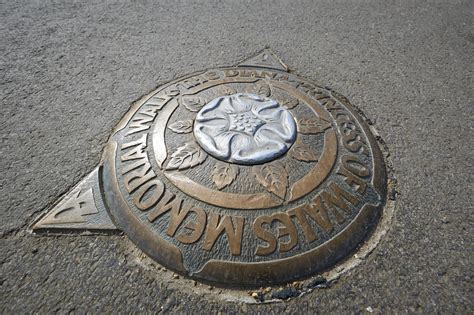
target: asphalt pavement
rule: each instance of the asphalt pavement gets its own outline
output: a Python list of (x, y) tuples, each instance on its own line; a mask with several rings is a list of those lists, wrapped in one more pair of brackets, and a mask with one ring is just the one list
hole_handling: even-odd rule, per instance
[[(473, 72), (474, 35), (473, 25), (474, 1), (202, 1), (194, 4), (187, 1), (134, 2), (108, 1), (3, 1), (0, 6), (0, 87), (1, 110), (0, 207), (0, 309), (1, 313), (146, 312), (229, 313), (233, 312), (290, 313), (474, 313), (473, 274), (474, 199), (473, 160), (474, 135)], [(38, 216), (96, 166), (112, 129), (134, 101), (165, 82), (199, 70), (234, 64), (269, 46), (295, 72), (343, 94), (371, 120), (389, 149), (398, 191), (394, 216), (387, 233), (376, 248), (361, 264), (329, 286), (287, 301), (256, 305), (234, 300), (226, 301), (226, 290), (196, 284), (149, 265), (123, 235), (35, 236), (27, 230)]]

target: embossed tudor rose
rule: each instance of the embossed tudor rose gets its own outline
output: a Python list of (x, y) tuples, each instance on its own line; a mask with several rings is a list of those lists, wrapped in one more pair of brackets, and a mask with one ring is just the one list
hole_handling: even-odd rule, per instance
[(290, 112), (281, 106), (274, 100), (247, 93), (240, 93), (227, 96), (221, 96), (214, 99), (203, 107), (197, 115), (194, 124), (194, 136), (203, 149), (213, 156), (224, 161), (240, 164), (255, 164), (273, 160), (287, 151), (296, 138), (296, 124)]
[[(115, 129), (103, 157), (103, 162), (88, 184), (73, 192), (75, 200), (89, 193), (96, 210), (106, 209), (114, 224), (151, 257), (168, 268), (203, 281), (234, 285), (262, 285), (287, 282), (327, 269), (348, 255), (367, 237), (379, 218), (386, 199), (386, 174), (380, 150), (368, 127), (344, 97), (287, 71), (271, 54), (266, 53), (267, 59), (258, 56), (238, 66), (205, 71), (165, 84), (133, 106)], [(62, 212), (60, 203), (43, 221), (43, 228), (58, 219)]]

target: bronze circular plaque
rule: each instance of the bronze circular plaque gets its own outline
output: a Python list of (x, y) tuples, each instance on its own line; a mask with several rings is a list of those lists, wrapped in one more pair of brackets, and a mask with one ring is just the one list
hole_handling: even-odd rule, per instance
[(222, 285), (253, 286), (281, 283), (299, 279), (329, 268), (352, 252), (365, 238), (376, 224), (385, 203), (386, 193), (386, 173), (380, 150), (369, 128), (344, 97), (298, 76), (279, 70), (254, 67), (230, 67), (194, 74), (162, 86), (135, 105), (115, 129), (106, 151), (101, 172), (101, 186), (107, 207), (113, 220), (144, 252), (168, 268), (197, 279)]

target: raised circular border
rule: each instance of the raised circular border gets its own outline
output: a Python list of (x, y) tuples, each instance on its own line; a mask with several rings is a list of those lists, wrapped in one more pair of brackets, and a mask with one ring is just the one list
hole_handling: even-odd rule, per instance
[[(183, 265), (183, 259), (179, 248), (166, 241), (148, 228), (138, 220), (128, 207), (117, 184), (117, 176), (115, 166), (117, 144), (114, 140), (109, 141), (104, 152), (99, 172), (100, 187), (108, 211), (115, 224), (124, 231), (133, 242), (153, 259), (170, 269), (207, 283), (222, 285), (255, 287), (263, 285), (280, 284), (310, 276), (318, 272), (326, 270), (348, 256), (370, 234), (380, 217), (386, 201), (387, 189), (387, 176), (383, 156), (376, 140), (365, 121), (345, 98), (325, 88), (348, 109), (362, 128), (368, 140), (373, 159), (372, 180), (373, 187), (382, 199), (379, 205), (365, 204), (355, 218), (345, 228), (332, 238), (319, 246), (296, 256), (265, 262), (246, 263), (211, 260), (207, 262), (202, 270), (193, 274), (188, 274)], [(137, 102), (132, 107), (115, 128), (114, 134), (125, 127), (130, 119), (141, 106), (151, 97), (174, 83), (207, 72), (199, 71), (164, 84)], [(306, 82), (319, 86), (310, 80), (296, 76)], [(275, 72), (288, 73), (275, 69), (270, 69)], [(217, 69), (229, 69), (229, 66)], [(299, 268), (293, 268), (296, 263)], [(238, 68), (244, 70), (246, 67)]]

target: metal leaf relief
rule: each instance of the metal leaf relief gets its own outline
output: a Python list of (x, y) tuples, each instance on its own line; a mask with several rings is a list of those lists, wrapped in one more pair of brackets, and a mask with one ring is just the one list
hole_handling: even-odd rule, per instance
[(236, 178), (239, 172), (239, 171), (238, 167), (232, 164), (222, 163), (223, 162), (218, 162), (214, 167), (213, 171), (212, 172), (212, 179), (217, 187), (218, 189), (222, 189), (231, 184)]
[(167, 165), (166, 170), (173, 170), (177, 169), (181, 170), (193, 167), (202, 163), (206, 159), (207, 155), (195, 142), (189, 142), (178, 148), (177, 151), (172, 154), (170, 160)]
[(299, 103), (298, 99), (290, 99), (292, 100), (288, 100), (284, 102), (283, 102), (282, 106), (284, 106), (288, 109), (292, 109), (296, 107)]
[(180, 103), (190, 111), (195, 112), (199, 111), (206, 103), (206, 101), (204, 98), (195, 96), (184, 96), (180, 98)]
[(178, 133), (188, 133), (192, 132), (193, 125), (193, 121), (191, 120), (185, 120), (181, 121), (177, 121), (169, 125), (168, 128), (172, 130), (173, 132)]
[(255, 166), (252, 169), (252, 171), (256, 177), (257, 181), (268, 191), (276, 195), (281, 199), (285, 199), (288, 183), (288, 174), (284, 166), (281, 162), (272, 162), (274, 163)]
[(270, 97), (271, 93), (271, 91), (270, 86), (266, 83), (262, 81), (259, 81), (257, 84), (257, 94), (264, 97)]
[(331, 123), (330, 122), (318, 117), (314, 118), (304, 118), (299, 120), (297, 126), (298, 124), (298, 130), (300, 133), (307, 134), (315, 134), (323, 132), (327, 129), (331, 127)]
[(236, 93), (238, 92), (234, 89), (228, 86), (223, 86), (222, 89), (222, 94), (225, 95), (231, 95)]
[(290, 157), (294, 158), (294, 159), (307, 162), (316, 161), (318, 160), (316, 155), (314, 152), (311, 147), (301, 142), (297, 142), (288, 153)]

